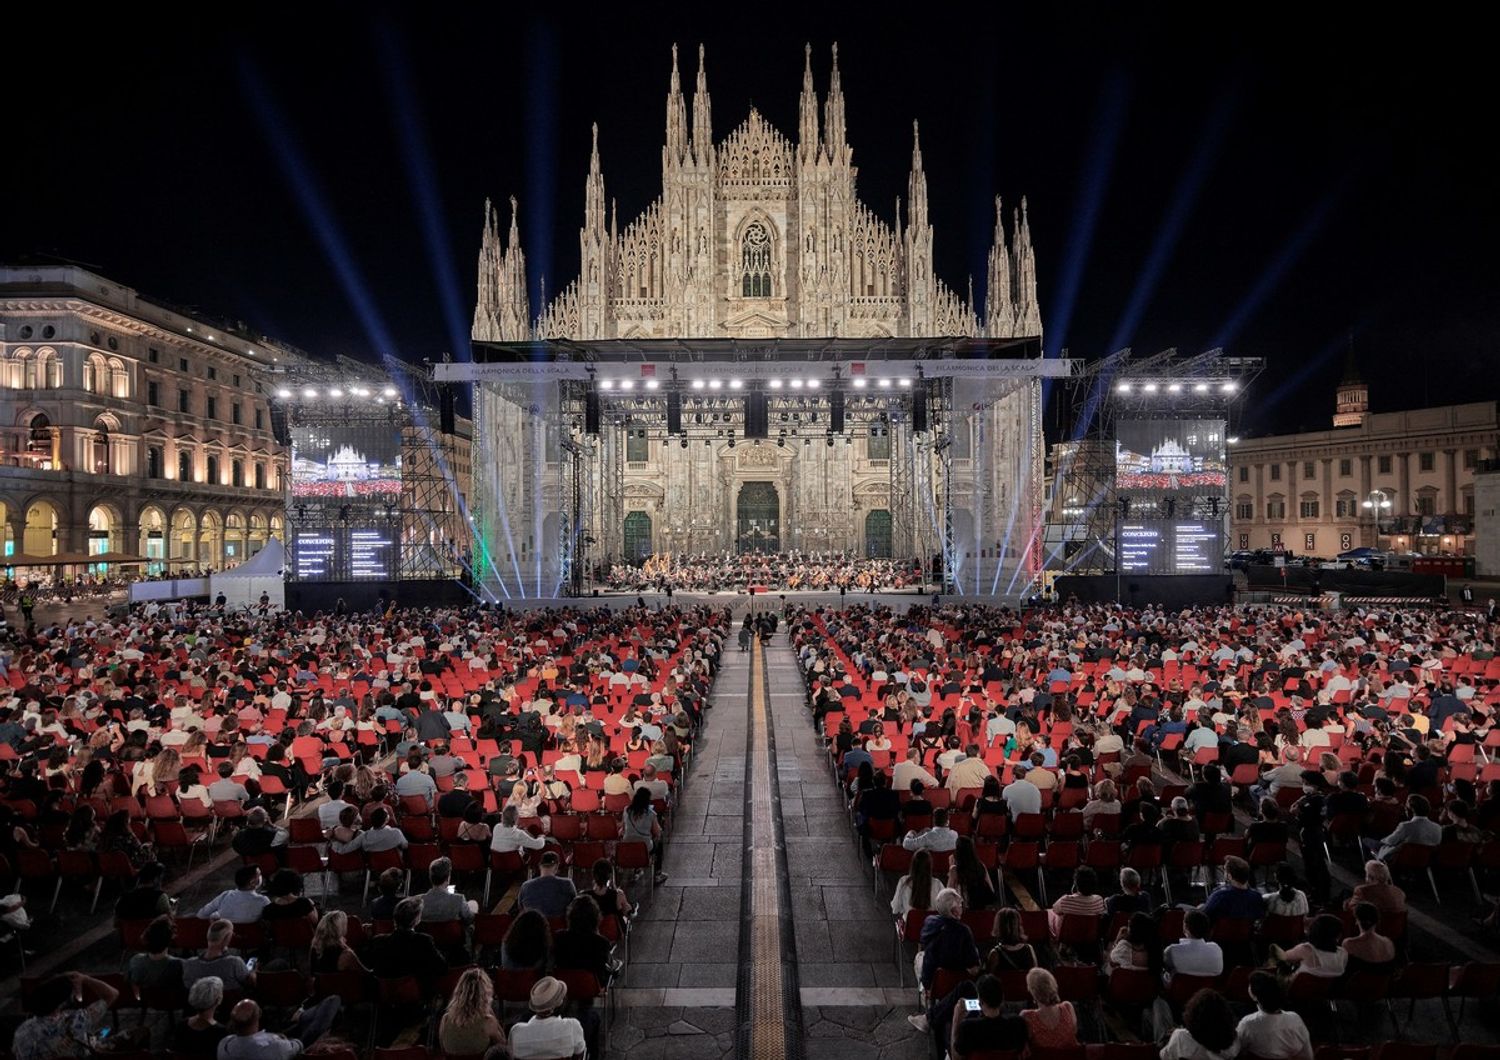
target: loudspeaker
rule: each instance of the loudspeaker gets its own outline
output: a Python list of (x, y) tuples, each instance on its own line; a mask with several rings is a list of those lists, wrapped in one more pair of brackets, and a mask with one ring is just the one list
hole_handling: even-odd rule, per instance
[(768, 437), (768, 404), (765, 392), (758, 390), (752, 390), (747, 395), (745, 401), (745, 437), (751, 439)]
[(911, 412), (910, 419), (914, 433), (925, 433), (928, 428), (927, 388), (924, 382), (918, 381), (913, 388), (911, 396)]
[(682, 434), (682, 404), (680, 391), (674, 389), (668, 391), (666, 407), (667, 423), (667, 430), (669, 434)]
[(455, 397), (452, 387), (448, 385), (439, 387), (439, 406), (440, 428), (441, 433), (448, 435), (454, 434), (456, 429), (455, 420)]
[(830, 429), (833, 434), (842, 434), (845, 429), (845, 392), (840, 388), (836, 388), (830, 391)]
[(591, 387), (586, 391), (585, 404), (585, 432), (590, 435), (596, 435), (600, 434), (601, 416), (600, 402), (597, 391)]

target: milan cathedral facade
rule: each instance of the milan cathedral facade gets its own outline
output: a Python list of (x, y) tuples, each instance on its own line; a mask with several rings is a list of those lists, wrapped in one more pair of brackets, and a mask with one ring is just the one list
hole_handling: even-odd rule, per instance
[[(948, 337), (1011, 339), (1041, 337), (1035, 263), (1024, 199), (1007, 232), (999, 198), (981, 308), (935, 276), (926, 176), (915, 121), (908, 192), (889, 223), (858, 198), (835, 45), (827, 96), (819, 102), (808, 48), (795, 142), (773, 127), (754, 109), (729, 135), (715, 141), (702, 48), (690, 103), (683, 91), (674, 47), (667, 100), (661, 196), (622, 229), (605, 188), (597, 126), (586, 180), (579, 275), (532, 314), (514, 198), (507, 230), (487, 203), (472, 338), (490, 342), (714, 340), (878, 340)], [(881, 534), (890, 521), (893, 485), (922, 494), (923, 468), (909, 485), (893, 472), (889, 444), (860, 435), (846, 445), (781, 447), (773, 457), (742, 445), (679, 446), (653, 433), (620, 464), (621, 484), (594, 483), (589, 527), (600, 559), (637, 559), (631, 552), (706, 551), (734, 547), (737, 498), (747, 480), (772, 484), (782, 547), (854, 549), (868, 554), (892, 547)], [(949, 424), (958, 548), (976, 555), (1018, 551), (998, 538), (1027, 532), (1040, 509), (1039, 387), (1034, 381), (984, 401), (958, 401)], [(499, 478), (488, 486), (508, 525), (536, 523), (537, 535), (510, 533), (503, 547), (518, 567), (550, 548), (544, 517), (558, 514), (548, 473), (532, 492), (505, 482), (503, 468), (547, 462), (558, 446), (529, 440), (527, 402), (485, 384), (477, 388), (476, 490), (485, 471)], [(635, 535), (630, 546), (621, 538), (632, 515)], [(893, 546), (921, 551), (914, 539)]]

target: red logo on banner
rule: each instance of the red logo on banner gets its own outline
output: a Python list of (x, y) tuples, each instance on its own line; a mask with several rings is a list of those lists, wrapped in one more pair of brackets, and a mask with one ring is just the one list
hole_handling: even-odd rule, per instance
[(849, 371), (851, 376), (864, 376), (866, 367), (864, 362), (852, 362), (849, 366)]
[(640, 367), (640, 373), (642, 378), (654, 378), (656, 375), (656, 366), (653, 364), (642, 364)]

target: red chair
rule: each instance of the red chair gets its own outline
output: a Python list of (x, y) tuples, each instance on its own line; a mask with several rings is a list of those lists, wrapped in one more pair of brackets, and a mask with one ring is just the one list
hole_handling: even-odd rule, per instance
[(1126, 1006), (1139, 1009), (1150, 1005), (1158, 995), (1160, 979), (1150, 969), (1116, 968), (1107, 977), (1105, 996), (1112, 1006)]
[(1403, 843), (1395, 849), (1387, 862), (1393, 877), (1398, 879), (1404, 874), (1425, 873), (1436, 903), (1441, 904), (1441, 900), (1432, 870), (1437, 848), (1410, 843)]
[(474, 919), (473, 943), (477, 948), (501, 946), (515, 918), (509, 914), (480, 913)]
[(324, 841), (324, 833), (317, 815), (313, 815), (294, 817), (288, 821), (289, 841), (293, 844), (316, 844)]
[(103, 881), (93, 855), (87, 852), (71, 850), (60, 850), (57, 854), (57, 870), (58, 880), (49, 909), (49, 913), (53, 912), (63, 883), (70, 880), (76, 883), (93, 883), (91, 913), (96, 905)]
[(654, 895), (655, 875), (651, 852), (644, 841), (618, 842), (615, 851), (615, 865), (618, 870), (629, 871), (644, 871), (648, 880), (648, 893)]
[(1448, 963), (1410, 963), (1400, 970), (1391, 982), (1389, 996), (1391, 1000), (1409, 999), (1408, 1022), (1412, 1019), (1417, 1001), (1430, 1000), (1442, 1000), (1445, 1006), (1452, 968)]
[(525, 875), (525, 863), (520, 851), (500, 852), (491, 850), (490, 861), (486, 873), (481, 904), (481, 908), (489, 908), (489, 897), (492, 880), (497, 876), (502, 880), (507, 880), (513, 877)]
[[(874, 888), (876, 896), (879, 896), (882, 876), (900, 877), (910, 871), (913, 853), (896, 844), (886, 844), (880, 848), (875, 863), (875, 875)], [(936, 867), (933, 876), (937, 876)]]
[(1455, 1028), (1462, 1024), (1467, 1000), (1474, 999), (1481, 1002), (1492, 1001), (1500, 994), (1500, 963), (1469, 962), (1453, 968), (1447, 993), (1448, 998), (1457, 997), (1460, 1001), (1460, 1010), (1454, 1023)]

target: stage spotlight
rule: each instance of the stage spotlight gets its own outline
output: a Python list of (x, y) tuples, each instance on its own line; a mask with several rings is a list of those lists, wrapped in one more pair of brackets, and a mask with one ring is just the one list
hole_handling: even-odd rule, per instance
[(603, 379), (598, 384), (600, 389), (607, 390), (613, 389), (614, 381), (609, 379)]
[(1117, 385), (1117, 393), (1130, 393), (1132, 389), (1131, 383), (1126, 382), (1122, 382)]
[(1194, 385), (1194, 392), (1199, 393), (1207, 393), (1210, 389), (1209, 384), (1200, 382)]
[(886, 377), (881, 377), (878, 382), (879, 387), (884, 388), (890, 388), (892, 384), (890, 378)]
[(780, 379), (772, 379), (769, 383), (769, 388), (775, 390), (781, 389), (783, 385), (783, 381)]
[(792, 389), (801, 389), (803, 386), (803, 380), (799, 378), (795, 378), (790, 381), (790, 385)]
[(739, 379), (732, 379), (729, 384), (729, 388), (732, 390), (738, 390), (743, 388), (743, 382)]
[(710, 390), (716, 391), (722, 389), (722, 381), (716, 379), (709, 381), (708, 386)]
[(693, 390), (702, 390), (705, 386), (705, 381), (701, 379), (695, 379), (690, 383)]
[(336, 387), (329, 390), (329, 396), (333, 398), (339, 398), (343, 397), (343, 393), (342, 389)]
[(1145, 383), (1142, 388), (1145, 393), (1154, 393), (1157, 391), (1158, 387), (1156, 383)]
[(302, 394), (304, 398), (313, 399), (317, 397), (318, 392), (312, 388), (308, 388), (303, 390)]
[(853, 387), (857, 389), (863, 389), (866, 387), (867, 383), (866, 379), (862, 377), (853, 380)]
[(277, 396), (282, 399), (288, 399), (292, 397), (292, 393), (289, 389), (283, 388), (277, 391)]
[(820, 381), (816, 379), (811, 379), (807, 381), (807, 388), (814, 390), (819, 389), (820, 385)]
[(630, 391), (634, 389), (634, 383), (630, 380), (622, 380), (619, 385), (620, 389), (623, 391)]
[(383, 396), (389, 398), (396, 397), (398, 392), (394, 387), (389, 387), (389, 386), (383, 389)]
[(1178, 393), (1182, 391), (1182, 385), (1178, 383), (1172, 383), (1168, 385), (1168, 391), (1172, 393)]
[(1229, 381), (1231, 382), (1226, 382), (1221, 385), (1221, 392), (1226, 393), (1232, 393), (1236, 391), (1237, 387), (1236, 383)]
[(646, 381), (644, 385), (646, 390), (653, 391), (658, 389), (659, 385), (658, 381), (654, 379), (651, 379)]
[(912, 381), (908, 378), (902, 378), (898, 380), (899, 386), (905, 388), (910, 387)]

